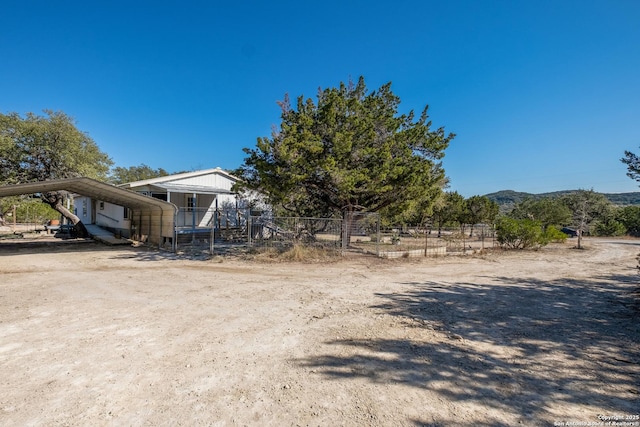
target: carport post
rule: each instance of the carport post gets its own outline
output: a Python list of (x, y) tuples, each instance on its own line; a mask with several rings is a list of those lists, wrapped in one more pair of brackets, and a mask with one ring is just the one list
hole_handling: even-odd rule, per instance
[(197, 207), (196, 193), (192, 193), (192, 201), (191, 205), (192, 217), (192, 244), (195, 244), (196, 238), (196, 205)]
[(252, 243), (252, 218), (251, 213), (252, 212), (248, 211), (247, 216), (247, 222), (248, 238), (247, 242), (249, 247), (251, 247)]
[(159, 236), (158, 249), (162, 249), (163, 231), (163, 211), (164, 210), (160, 209), (160, 225)]
[(173, 228), (172, 249), (175, 254), (177, 251), (177, 229), (178, 211), (176, 207), (174, 210), (173, 218), (174, 216)]

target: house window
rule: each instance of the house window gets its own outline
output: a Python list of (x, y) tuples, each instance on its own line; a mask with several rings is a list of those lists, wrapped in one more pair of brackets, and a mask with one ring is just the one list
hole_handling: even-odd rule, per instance
[(187, 211), (193, 211), (196, 206), (196, 198), (194, 197), (187, 197)]
[(129, 208), (125, 207), (123, 207), (123, 218), (125, 219), (129, 219), (130, 217), (130, 213)]
[(100, 200), (99, 205), (100, 210), (104, 210), (104, 201), (101, 201)]
[(83, 201), (83, 216), (86, 217), (87, 215), (87, 201), (85, 198)]

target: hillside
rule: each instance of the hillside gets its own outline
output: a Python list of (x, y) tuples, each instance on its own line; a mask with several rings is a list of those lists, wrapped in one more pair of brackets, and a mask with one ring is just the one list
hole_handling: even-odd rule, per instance
[[(502, 212), (509, 211), (518, 203), (528, 198), (539, 199), (553, 197), (558, 197), (575, 192), (577, 190), (568, 190), (553, 192), (536, 194), (523, 192), (518, 192), (511, 190), (504, 190), (484, 195), (494, 201), (499, 205)], [(640, 205), (640, 192), (629, 192), (625, 193), (601, 193), (615, 205), (623, 206), (632, 205)]]

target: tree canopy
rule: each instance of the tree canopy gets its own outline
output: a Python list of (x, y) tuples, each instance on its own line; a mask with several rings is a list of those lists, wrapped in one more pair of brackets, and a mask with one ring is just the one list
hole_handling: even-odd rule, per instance
[(17, 113), (0, 114), (0, 182), (7, 184), (23, 183), (83, 176), (102, 180), (106, 179), (112, 161), (87, 134), (77, 129), (74, 120), (64, 113), (45, 110), (46, 116), (41, 116), (28, 112), (24, 118)]
[(357, 83), (340, 83), (339, 87), (319, 90), (316, 103), (310, 98), (298, 97), (295, 107), (291, 106), (288, 96), (281, 103), (281, 125), (268, 137), (258, 138), (256, 149), (243, 149), (247, 155), (243, 164), (237, 172), (244, 180), (243, 188), (262, 191), (273, 205), (298, 216), (335, 216), (344, 211), (352, 212), (361, 211), (376, 212), (393, 205), (403, 206), (434, 197), (434, 188), (440, 190), (448, 183), (440, 160), (455, 134), (446, 134), (443, 127), (432, 131), (426, 106), (418, 118), (412, 110), (406, 114), (398, 114), (400, 99), (391, 90), (391, 82), (374, 91), (368, 91), (361, 76)]
[(162, 168), (154, 169), (144, 163), (138, 166), (122, 167), (114, 167), (109, 177), (109, 181), (115, 185), (165, 176), (170, 174)]
[(640, 182), (640, 157), (634, 153), (629, 151), (625, 151), (625, 156), (619, 160), (627, 165), (627, 176), (636, 181)]
[(466, 204), (466, 202), (463, 196), (456, 192), (446, 192), (437, 202), (433, 209), (432, 220), (438, 231), (438, 237), (441, 237), (442, 228), (448, 223), (455, 223), (459, 224), (463, 220)]
[(581, 248), (581, 238), (583, 234), (590, 231), (590, 227), (593, 222), (599, 218), (606, 218), (609, 214), (610, 210), (612, 206), (605, 196), (592, 190), (579, 190), (574, 193), (566, 195), (562, 197), (562, 202), (569, 208), (572, 213), (573, 220), (572, 224), (578, 229), (578, 248)]
[[(73, 119), (64, 113), (45, 110), (46, 117), (28, 113), (22, 118), (18, 113), (0, 114), (0, 184), (12, 184), (78, 177), (83, 176), (101, 180), (105, 180), (112, 162), (108, 155), (102, 152), (97, 145), (88, 135), (77, 128)], [(63, 206), (63, 193), (59, 192), (43, 193), (41, 199), (77, 225), (80, 220)]]
[(550, 226), (561, 226), (570, 225), (572, 220), (572, 212), (563, 199), (547, 197), (541, 199), (527, 198), (520, 202), (516, 206), (510, 214), (513, 219), (529, 219), (540, 222), (545, 230)]
[(499, 213), (499, 207), (497, 203), (484, 196), (475, 195), (466, 200), (465, 204), (463, 217), (465, 222), (471, 225), (471, 235), (473, 232), (473, 225), (485, 222), (492, 223)]

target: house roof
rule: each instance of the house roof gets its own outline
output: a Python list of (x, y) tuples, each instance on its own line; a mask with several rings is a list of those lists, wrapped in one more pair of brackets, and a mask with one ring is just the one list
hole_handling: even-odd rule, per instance
[[(221, 175), (233, 181), (240, 181), (239, 178), (217, 167), (217, 168), (196, 171), (176, 174), (143, 180), (121, 184), (117, 187), (124, 188), (132, 188), (150, 185), (161, 186), (157, 184), (165, 184), (171, 181), (201, 176), (211, 174), (216, 174)], [(189, 186), (189, 191), (191, 191), (191, 186)], [(211, 191), (210, 187), (208, 191)], [(226, 190), (220, 190), (227, 192)]]
[(147, 186), (151, 189), (159, 189), (172, 192), (190, 193), (191, 192), (202, 194), (235, 194), (229, 190), (214, 188), (202, 185), (185, 185), (169, 183), (158, 183)]

